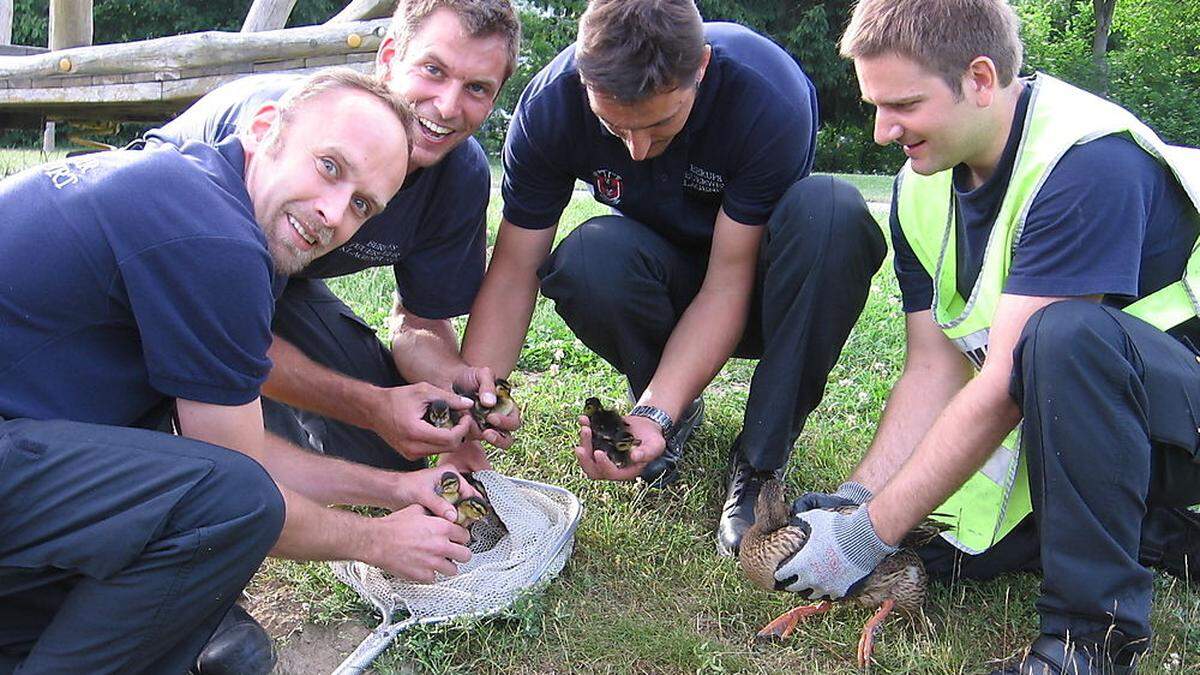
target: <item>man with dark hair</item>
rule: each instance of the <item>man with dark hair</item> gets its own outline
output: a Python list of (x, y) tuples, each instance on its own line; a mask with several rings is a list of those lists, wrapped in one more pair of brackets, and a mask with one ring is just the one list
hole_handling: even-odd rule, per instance
[[(674, 480), (683, 446), (702, 415), (701, 391), (732, 355), (758, 358), (742, 429), (730, 452), (726, 502), (718, 529), (718, 551), (732, 556), (753, 519), (753, 505), (763, 481), (781, 472), (807, 416), (821, 400), (827, 377), (865, 301), (870, 281), (886, 252), (882, 234), (855, 188), (828, 177), (810, 177), (817, 124), (815, 89), (793, 59), (769, 40), (735, 24), (704, 24), (692, 0), (593, 0), (581, 18), (578, 39), (540, 72), (523, 93), (511, 123), (504, 152), (504, 214), (492, 262), (470, 316), (463, 347), (466, 359), (505, 374), (515, 366), (539, 287), (579, 338), (627, 377), (638, 404), (625, 419), (640, 442), (624, 467), (592, 448), (590, 431), (583, 417), (577, 459), (589, 478), (627, 481), (641, 476), (659, 486)], [(615, 211), (580, 224), (551, 252), (559, 219), (577, 178), (591, 185), (594, 198)]]
[[(454, 429), (439, 429), (421, 420), (430, 401), (441, 398), (460, 411), (471, 404), (448, 390), (478, 392), (484, 404), (494, 403), (493, 376), (487, 368), (472, 368), (460, 358), (450, 318), (468, 311), (484, 273), (490, 167), (479, 143), (471, 138), (489, 114), (502, 86), (514, 70), (520, 38), (520, 23), (509, 0), (403, 0), (396, 9), (389, 32), (376, 54), (376, 73), (414, 108), (412, 171), (402, 190), (345, 245), (293, 275), (277, 305), (271, 356), (275, 364), (263, 389), (267, 427), (300, 445), (380, 468), (407, 470), (424, 466), (426, 456), (446, 452), (446, 461), (468, 470), (487, 466), (477, 441), (462, 442), (464, 436), (478, 437), (466, 414)], [(297, 76), (262, 75), (243, 78), (216, 89), (168, 124), (147, 134), (148, 142), (218, 141), (236, 132), (262, 103), (278, 98), (301, 79)], [(329, 290), (323, 280), (386, 264), (394, 268), (397, 294), (391, 317), (392, 348), (381, 345), (372, 328)], [(507, 446), (512, 440), (494, 429), (481, 432), (486, 441)], [(516, 427), (518, 416), (493, 416), (489, 421), (501, 429)]]
[[(258, 396), (269, 367), (270, 317), (283, 274), (343, 243), (398, 189), (406, 172), (408, 109), (375, 82), (350, 70), (316, 76), (281, 103), (261, 108), (244, 135), (213, 146), (195, 143), (143, 152), (113, 151), (44, 165), (0, 181), (0, 202), (5, 214), (5, 244), (0, 251), (0, 526), (0, 673), (184, 673), (268, 551), (288, 557), (369, 559), (400, 574), (424, 577), (444, 568), (444, 557), (463, 555), (466, 532), (442, 514), (373, 520), (323, 508), (353, 478), (328, 460), (314, 471), (291, 463), (290, 451), (265, 441)], [(391, 485), (396, 507), (412, 502), (439, 508), (432, 469)], [(159, 431), (173, 410), (181, 437)], [(437, 560), (414, 563), (416, 551), (432, 551)]]
[[(897, 178), (891, 217), (896, 267), (906, 312), (907, 358), (867, 455), (835, 495), (809, 494), (794, 504), (794, 521), (811, 532), (806, 546), (775, 573), (779, 584), (810, 597), (841, 597), (876, 567), (916, 523), (934, 511), (951, 529), (921, 553), (932, 575), (988, 578), (1005, 571), (1041, 570), (1040, 633), (1027, 653), (995, 673), (1133, 673), (1139, 655), (1149, 647), (1154, 564), (1186, 577), (1191, 554), (1200, 553), (1199, 518), (1185, 507), (1200, 500), (1200, 356), (1196, 355), (1200, 260), (1195, 247), (1200, 225), (1200, 151), (1168, 146), (1128, 111), (1044, 74), (1018, 78), (1022, 52), (1015, 13), (1005, 0), (860, 0), (842, 41), (842, 54), (854, 61), (864, 100), (876, 106), (875, 141), (902, 145), (909, 160)], [(819, 508), (866, 504), (848, 515)]]

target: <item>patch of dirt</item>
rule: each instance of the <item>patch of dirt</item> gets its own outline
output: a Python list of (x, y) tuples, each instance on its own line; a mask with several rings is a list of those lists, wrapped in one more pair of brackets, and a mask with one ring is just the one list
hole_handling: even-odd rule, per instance
[(349, 621), (338, 624), (319, 625), (310, 623), (303, 625), (292, 634), (282, 646), (278, 646), (278, 662), (273, 675), (327, 675), (335, 670), (372, 630), (356, 621)]
[(259, 621), (275, 641), (279, 661), (272, 675), (330, 675), (373, 629), (359, 619), (349, 619), (341, 622), (317, 624), (310, 620), (311, 609), (286, 582), (267, 574), (259, 574), (251, 581), (241, 601), (246, 610)]

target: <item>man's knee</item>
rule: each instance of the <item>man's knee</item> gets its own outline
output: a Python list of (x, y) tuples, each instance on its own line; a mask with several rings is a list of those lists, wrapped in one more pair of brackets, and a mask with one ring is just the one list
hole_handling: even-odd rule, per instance
[(852, 256), (864, 257), (877, 269), (886, 253), (886, 244), (880, 227), (872, 215), (861, 193), (850, 183), (830, 176), (812, 175), (797, 181), (780, 199), (768, 224), (768, 247), (790, 256), (794, 246), (812, 247), (813, 242), (824, 242), (826, 249), (835, 256), (845, 257)]
[(1124, 340), (1119, 324), (1115, 321), (1111, 310), (1096, 303), (1082, 300), (1065, 300), (1048, 305), (1034, 312), (1026, 322), (1014, 353), (1014, 365), (1027, 373), (1034, 372), (1040, 375), (1080, 362), (1080, 358), (1095, 353), (1100, 349), (1107, 353), (1120, 348)]
[(554, 250), (539, 271), (542, 294), (558, 303), (581, 298), (590, 304), (603, 302), (608, 298), (623, 295), (625, 288), (636, 274), (631, 268), (631, 260), (637, 256), (637, 247), (630, 239), (630, 227), (635, 225), (622, 216), (605, 215), (591, 218), (577, 226)]
[(279, 537), (285, 518), (285, 505), (281, 492), (267, 471), (250, 457), (234, 451), (228, 451), (215, 456), (212, 471), (198, 487), (201, 494), (196, 494), (206, 513), (207, 526), (225, 527), (244, 544), (253, 549), (261, 549), (264, 555)]

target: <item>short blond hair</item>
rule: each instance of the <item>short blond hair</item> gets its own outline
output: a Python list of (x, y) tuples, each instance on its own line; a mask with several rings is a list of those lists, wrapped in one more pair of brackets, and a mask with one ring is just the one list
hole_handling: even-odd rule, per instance
[(840, 54), (848, 59), (870, 58), (888, 54), (897, 54), (907, 57), (940, 76), (958, 97), (962, 95), (961, 78), (972, 61), (981, 55), (990, 58), (995, 65), (1001, 86), (1008, 86), (1016, 76), (1022, 64), (1023, 50), (1019, 35), (1019, 18), (1006, 0), (858, 0), (849, 24), (840, 42)]
[(278, 102), (280, 132), (296, 110), (303, 107), (306, 102), (336, 90), (346, 90), (363, 92), (381, 101), (393, 112), (406, 131), (407, 151), (411, 156), (412, 148), (412, 140), (415, 118), (409, 103), (392, 91), (379, 76), (364, 74), (347, 67), (330, 67), (322, 70), (295, 85), (282, 95)]
[(506, 67), (502, 82), (506, 81), (515, 71), (521, 42), (521, 25), (519, 17), (510, 0), (400, 0), (391, 20), (390, 30), (396, 42), (398, 55), (404, 55), (413, 37), (430, 15), (443, 7), (454, 13), (462, 24), (468, 36), (475, 38), (486, 38), (494, 35), (503, 38), (506, 48)]

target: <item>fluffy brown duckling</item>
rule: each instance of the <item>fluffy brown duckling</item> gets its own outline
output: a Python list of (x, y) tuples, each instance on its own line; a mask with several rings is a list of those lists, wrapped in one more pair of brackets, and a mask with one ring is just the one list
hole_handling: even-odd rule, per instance
[(642, 442), (632, 434), (623, 418), (615, 411), (605, 409), (597, 397), (589, 397), (585, 402), (584, 413), (588, 418), (592, 433), (592, 447), (597, 450), (603, 450), (617, 467), (623, 467), (628, 464), (630, 451)]
[[(838, 601), (849, 601), (876, 611), (863, 627), (857, 652), (859, 666), (864, 667), (870, 662), (876, 634), (885, 618), (894, 610), (912, 618), (920, 615), (926, 598), (927, 576), (922, 562), (913, 550), (931, 541), (943, 528), (936, 522), (924, 521), (911, 531), (900, 544), (899, 550), (886, 558), (848, 595)], [(807, 532), (790, 524), (791, 510), (782, 481), (772, 480), (764, 484), (755, 506), (755, 522), (744, 535), (739, 552), (739, 564), (746, 575), (755, 585), (766, 590), (777, 590), (775, 573), (779, 566), (804, 546), (807, 540)], [(831, 602), (799, 606), (781, 615), (761, 629), (754, 638), (758, 640), (790, 637), (800, 619), (832, 609)], [(838, 508), (842, 512), (853, 512), (859, 505)]]
[(456, 524), (465, 527), (469, 530), (472, 525), (492, 513), (492, 508), (485, 498), (477, 496), (466, 497), (462, 495), (459, 477), (455, 472), (446, 471), (441, 476), (435, 490), (441, 497), (455, 506), (457, 513)]
[(478, 392), (465, 392), (454, 386), (454, 392), (472, 400), (474, 405), (468, 410), (473, 419), (481, 430), (494, 429), (502, 435), (507, 436), (508, 432), (493, 426), (486, 421), (488, 415), (495, 413), (506, 416), (516, 410), (516, 404), (512, 397), (512, 386), (505, 378), (495, 378), (495, 390), (496, 404), (490, 407), (483, 406), (479, 399)]

